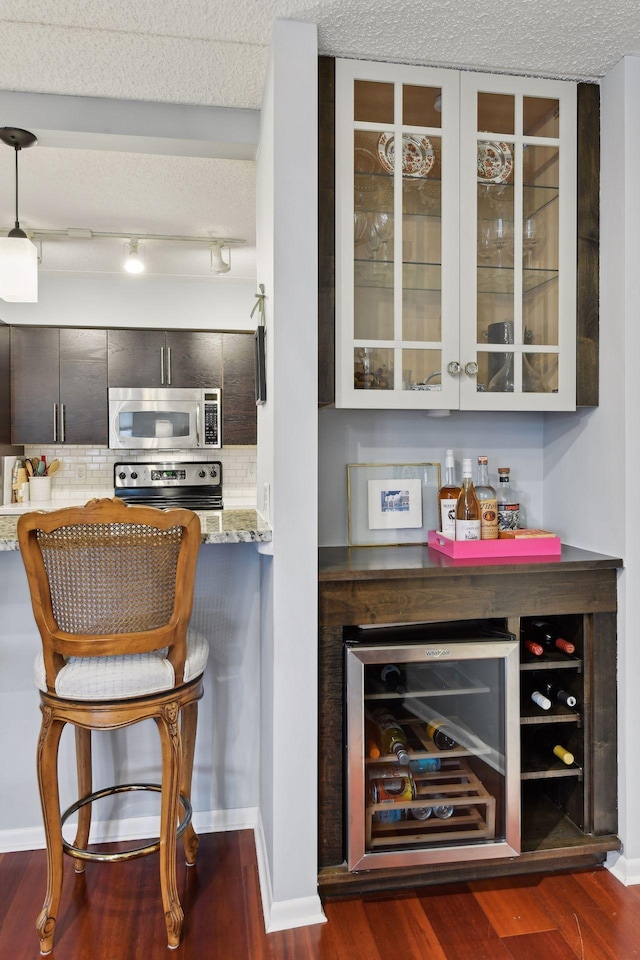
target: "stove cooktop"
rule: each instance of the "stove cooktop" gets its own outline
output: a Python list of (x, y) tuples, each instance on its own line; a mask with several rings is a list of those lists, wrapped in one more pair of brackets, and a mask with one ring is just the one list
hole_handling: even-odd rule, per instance
[(119, 462), (114, 465), (114, 495), (131, 504), (151, 505), (162, 508), (181, 507), (196, 510), (223, 510), (222, 487), (222, 465), (220, 461), (146, 461), (142, 462)]

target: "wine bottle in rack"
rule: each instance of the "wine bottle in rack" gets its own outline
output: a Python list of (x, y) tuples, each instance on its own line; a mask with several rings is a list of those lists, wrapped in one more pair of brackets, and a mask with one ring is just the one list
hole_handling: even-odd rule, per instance
[(448, 750), (453, 749), (458, 745), (451, 732), (447, 727), (447, 721), (443, 718), (435, 717), (426, 723), (426, 732), (428, 736), (439, 750)]
[(380, 747), (383, 754), (395, 754), (399, 764), (408, 766), (410, 759), (407, 750), (407, 741), (404, 731), (398, 723), (396, 718), (384, 708), (380, 708), (371, 712), (370, 716), (378, 730)]
[(472, 463), (471, 458), (463, 459), (463, 468), (462, 472), (463, 482), (462, 488), (458, 497), (456, 508), (455, 539), (465, 541), (481, 540), (481, 513), (480, 504), (476, 495), (472, 478)]
[(530, 694), (530, 698), (541, 710), (547, 711), (551, 709), (552, 701), (544, 694), (540, 690), (536, 689)]
[(438, 491), (438, 517), (441, 532), (450, 539), (455, 539), (456, 535), (455, 525), (456, 521), (456, 509), (460, 486), (455, 483), (455, 466), (453, 450), (447, 448), (445, 456), (445, 474), (444, 483)]
[(559, 742), (560, 736), (556, 725), (544, 725), (532, 736), (523, 739), (522, 748), (523, 761), (533, 765), (537, 768), (544, 770), (552, 766), (556, 758), (568, 766), (575, 764), (575, 756), (565, 745)]
[(522, 642), (523, 646), (527, 652), (536, 657), (542, 656), (544, 652), (544, 648), (536, 641), (525, 636), (522, 638)]
[(405, 694), (407, 689), (403, 672), (399, 666), (393, 663), (389, 663), (382, 666), (380, 670), (379, 677), (381, 683), (388, 692), (392, 693)]
[(527, 632), (528, 639), (538, 643), (546, 651), (552, 651), (559, 650), (570, 655), (575, 652), (575, 645), (571, 642), (562, 637), (558, 630), (550, 623), (542, 619), (533, 621), (529, 625)]
[(576, 696), (566, 691), (560, 683), (555, 679), (545, 680), (541, 685), (542, 692), (552, 701), (557, 701), (567, 707), (572, 708), (577, 705), (577, 700)]

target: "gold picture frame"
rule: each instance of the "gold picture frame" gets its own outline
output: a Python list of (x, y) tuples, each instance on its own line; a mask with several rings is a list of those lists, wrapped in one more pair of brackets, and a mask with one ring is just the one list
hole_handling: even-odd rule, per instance
[(347, 464), (348, 546), (395, 546), (427, 543), (429, 529), (438, 529), (437, 493), (441, 484), (441, 466), (439, 462), (422, 463), (377, 463)]

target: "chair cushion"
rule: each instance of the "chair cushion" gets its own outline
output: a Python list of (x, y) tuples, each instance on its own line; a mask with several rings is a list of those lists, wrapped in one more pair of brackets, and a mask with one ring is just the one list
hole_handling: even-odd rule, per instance
[[(166, 658), (167, 648), (143, 654), (80, 658), (71, 656), (57, 675), (55, 694), (63, 699), (91, 700), (118, 700), (149, 695), (172, 688), (175, 684), (174, 669)], [(187, 650), (183, 682), (189, 682), (202, 674), (206, 666), (209, 650), (207, 638), (191, 628), (187, 633)], [(43, 655), (41, 650), (36, 657), (34, 668), (34, 677), (36, 685), (41, 691), (46, 692), (46, 678)]]

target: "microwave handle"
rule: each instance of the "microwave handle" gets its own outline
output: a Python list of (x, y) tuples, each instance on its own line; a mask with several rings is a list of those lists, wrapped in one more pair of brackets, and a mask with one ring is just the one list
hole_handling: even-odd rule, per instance
[(161, 384), (164, 385), (165, 381), (164, 372), (164, 354), (165, 348), (161, 346), (160, 351), (161, 356), (160, 361)]
[(167, 385), (171, 385), (172, 381), (171, 356), (171, 347), (167, 346)]
[(201, 446), (200, 439), (200, 404), (196, 404), (196, 446), (199, 447)]

